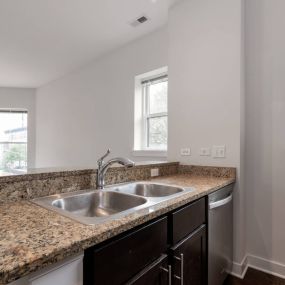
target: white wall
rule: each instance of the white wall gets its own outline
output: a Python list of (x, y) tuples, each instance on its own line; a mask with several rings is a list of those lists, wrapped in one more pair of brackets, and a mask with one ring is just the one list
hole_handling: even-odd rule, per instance
[[(181, 161), (188, 164), (231, 166), (237, 167), (240, 174), (242, 129), (241, 114), (242, 110), (241, 103), (243, 92), (242, 81), (243, 71), (242, 24), (243, 8), (241, 0), (183, 0), (170, 11), (169, 28), (169, 159)], [(244, 189), (240, 179), (235, 190), (234, 219), (234, 260), (239, 263), (245, 255)], [(214, 145), (226, 145), (226, 159), (214, 159), (210, 157), (203, 157), (198, 154), (201, 147), (210, 147)], [(191, 146), (191, 157), (180, 157), (180, 148)]]
[(95, 166), (97, 158), (101, 155), (110, 147), (114, 155), (127, 156), (138, 161), (138, 157), (132, 157), (133, 144), (134, 100), (135, 76), (167, 65), (167, 30), (164, 28), (126, 46), (92, 63), (86, 67), (38, 89), (37, 94), (37, 167), (58, 166)]
[[(170, 34), (169, 61), (169, 158), (178, 158), (186, 162), (210, 165), (223, 165), (234, 166), (239, 164), (240, 112), (240, 100), (241, 88), (240, 81), (241, 59), (241, 14), (240, 1), (232, 0), (185, 0), (175, 7), (170, 14), (169, 26)], [(209, 146), (226, 144), (227, 150), (226, 159), (213, 159), (209, 157), (200, 157), (199, 152), (200, 148)], [(190, 146), (192, 150), (192, 157), (180, 157), (180, 147)]]
[(35, 123), (35, 89), (23, 88), (8, 88), (0, 87), (0, 108), (13, 108), (26, 109), (28, 112), (28, 167), (34, 167), (35, 157), (35, 128), (36, 130)]
[(246, 121), (246, 175), (248, 250), (249, 254), (275, 262), (279, 262), (283, 266), (266, 262), (261, 263), (269, 270), (281, 273), (285, 276), (285, 225), (284, 221), (285, 215), (285, 188), (284, 184), (285, 140), (285, 82), (284, 78), (285, 72), (285, 35), (284, 31), (285, 23), (284, 13), (285, 9), (285, 0), (246, 0)]

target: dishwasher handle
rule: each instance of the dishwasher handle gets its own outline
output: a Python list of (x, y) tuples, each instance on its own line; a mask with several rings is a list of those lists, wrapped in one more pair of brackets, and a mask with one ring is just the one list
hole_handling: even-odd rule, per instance
[(233, 198), (233, 195), (232, 194), (230, 195), (224, 199), (214, 202), (213, 202), (209, 204), (209, 208), (210, 210), (213, 209), (223, 206), (231, 202)]

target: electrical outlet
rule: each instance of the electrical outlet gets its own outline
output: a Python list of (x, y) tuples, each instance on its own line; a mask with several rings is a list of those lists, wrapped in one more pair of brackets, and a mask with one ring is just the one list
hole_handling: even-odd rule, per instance
[(190, 156), (191, 154), (191, 149), (189, 148), (181, 148), (180, 152), (181, 156)]
[(213, 146), (212, 153), (213, 158), (225, 158), (226, 154), (226, 149), (225, 145), (221, 146)]
[(204, 147), (200, 149), (200, 156), (211, 156), (211, 152), (209, 147)]
[(159, 169), (157, 168), (153, 168), (155, 169), (151, 169), (151, 177), (154, 177), (159, 176)]

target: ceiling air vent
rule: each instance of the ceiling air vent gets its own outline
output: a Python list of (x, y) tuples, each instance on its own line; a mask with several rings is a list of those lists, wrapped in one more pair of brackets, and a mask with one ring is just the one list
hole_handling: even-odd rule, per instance
[(150, 19), (146, 16), (142, 16), (136, 19), (130, 23), (131, 26), (136, 27), (148, 21)]

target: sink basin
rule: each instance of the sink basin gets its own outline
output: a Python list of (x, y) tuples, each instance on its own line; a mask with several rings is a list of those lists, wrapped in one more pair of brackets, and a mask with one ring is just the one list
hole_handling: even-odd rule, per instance
[(89, 225), (94, 225), (99, 224), (105, 221), (111, 221), (115, 219), (120, 219), (129, 214), (132, 214), (140, 210), (153, 211), (152, 207), (175, 196), (194, 190), (190, 188), (183, 188), (154, 183), (140, 182), (136, 183), (131, 183), (109, 186), (102, 190), (83, 190), (71, 193), (63, 193), (34, 199), (32, 202), (47, 209), (54, 211), (61, 215), (72, 219), (78, 222)]
[(132, 196), (114, 192), (107, 192), (101, 191), (99, 192), (94, 192), (86, 193), (64, 198), (54, 200), (51, 205), (53, 206), (72, 213), (73, 214), (78, 216), (91, 217), (100, 217), (109, 216), (143, 204), (147, 202), (147, 200), (140, 197)]
[(185, 190), (182, 188), (160, 184), (144, 183), (130, 183), (132, 184), (128, 184), (120, 186), (114, 189), (116, 191), (124, 193), (132, 194), (145, 197), (164, 197), (172, 195), (183, 192)]

